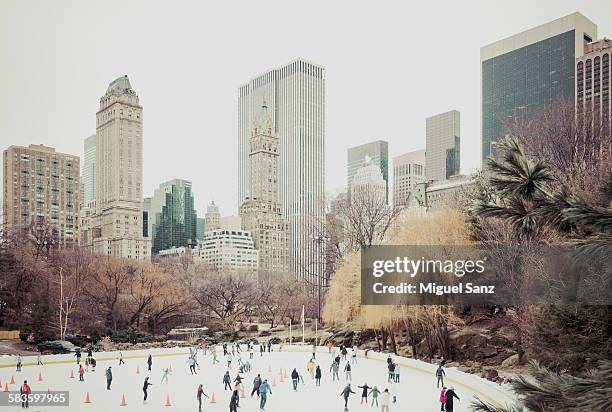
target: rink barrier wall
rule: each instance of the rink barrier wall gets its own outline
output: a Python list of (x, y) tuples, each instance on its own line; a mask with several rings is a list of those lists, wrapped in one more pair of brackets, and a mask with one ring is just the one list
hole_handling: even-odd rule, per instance
[[(509, 405), (516, 401), (511, 391), (497, 384), (485, 380), (475, 375), (462, 372), (454, 368), (444, 368), (446, 375), (444, 380), (447, 387), (465, 388), (477, 395), (482, 399), (491, 403), (497, 407)], [(435, 372), (437, 365), (388, 353), (369, 351), (366, 359), (365, 350), (358, 350), (358, 358), (377, 361), (386, 366), (386, 361), (389, 356), (401, 367), (422, 373), (429, 376), (432, 382), (436, 382)], [(124, 360), (133, 359), (146, 359), (150, 353), (153, 357), (153, 365), (158, 364), (157, 359), (189, 355), (189, 347), (176, 347), (172, 348), (162, 348), (127, 350), (122, 351)], [(44, 364), (65, 364), (76, 363), (74, 353), (69, 354), (51, 355), (43, 355), (42, 360)], [(293, 345), (273, 345), (273, 351), (286, 352), (312, 353), (312, 345)], [(2, 355), (0, 359), (0, 368), (14, 368), (16, 364), (16, 355)], [(104, 356), (97, 356), (95, 351), (94, 355), (95, 361), (118, 361), (120, 350), (110, 352), (104, 352)], [(22, 366), (35, 366), (37, 362), (37, 355), (22, 356)], [(328, 347), (318, 346), (316, 353), (328, 355)], [(88, 356), (85, 350), (81, 359), (83, 360)], [(175, 351), (168, 353), (164, 351), (169, 349)], [(351, 356), (350, 347), (347, 359)], [(218, 351), (220, 357), (222, 357), (222, 351)], [(339, 355), (338, 347), (335, 352)]]

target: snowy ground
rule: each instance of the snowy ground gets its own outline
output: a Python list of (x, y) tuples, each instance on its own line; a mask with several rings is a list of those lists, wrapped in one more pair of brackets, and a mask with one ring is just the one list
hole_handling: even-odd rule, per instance
[[(2, 388), (14, 377), (15, 385), (8, 385), (9, 391), (18, 391), (20, 383), (26, 378), (33, 391), (69, 391), (70, 407), (30, 406), (31, 411), (107, 411), (123, 410), (158, 411), (172, 409), (183, 411), (197, 411), (196, 388), (201, 382), (207, 395), (215, 394), (216, 403), (203, 402), (203, 411), (228, 411), (230, 391), (223, 391), (222, 376), (227, 369), (221, 348), (218, 349), (220, 363), (212, 365), (212, 356), (197, 355), (200, 368), (197, 375), (191, 375), (187, 363), (188, 351), (185, 347), (147, 351), (127, 351), (123, 353), (126, 364), (119, 366), (116, 353), (94, 353), (97, 363), (96, 372), (85, 373), (85, 382), (79, 382), (76, 362), (67, 355), (43, 356), (44, 366), (36, 366), (36, 357), (23, 357), (23, 371), (15, 372), (14, 357), (0, 357), (0, 377)], [(343, 371), (345, 362), (341, 364), (341, 381), (331, 382), (331, 357), (325, 348), (319, 348), (316, 358), (323, 372), (321, 387), (316, 387), (305, 367), (311, 356), (311, 347), (294, 346), (261, 355), (255, 352), (252, 372), (243, 374), (246, 397), (241, 399), (240, 411), (259, 411), (259, 399), (249, 397), (253, 379), (258, 373), (263, 377), (275, 382), (266, 407), (267, 412), (343, 411), (344, 405), (340, 393), (346, 384)], [(368, 411), (380, 409), (359, 404), (361, 392), (356, 386), (366, 383), (370, 386), (376, 385), (382, 391), (387, 387), (397, 398), (397, 403), (391, 405), (389, 410), (423, 412), (440, 410), (433, 365), (409, 359), (393, 357), (401, 366), (401, 384), (387, 384), (386, 355), (370, 352), (367, 360), (360, 351), (357, 365), (353, 366), (351, 386), (356, 393), (349, 400), (349, 411)], [(462, 400), (456, 404), (455, 412), (468, 411), (469, 402), (475, 394), (484, 399), (502, 404), (512, 400), (507, 391), (494, 384), (454, 370), (447, 370), (447, 386), (453, 386)], [(294, 367), (303, 375), (305, 384), (300, 384), (297, 392), (293, 392), (290, 377), (281, 382), (280, 373), (282, 367), (289, 376)], [(145, 406), (142, 401), (142, 384), (146, 376), (150, 377), (149, 399)], [(112, 365), (113, 375), (112, 389), (107, 392), (104, 370)], [(163, 369), (171, 366), (173, 371), (168, 384), (160, 384)], [(150, 352), (153, 356), (152, 372), (147, 372), (146, 358)], [(17, 410), (21, 406), (10, 408), (0, 405), (0, 410)], [(232, 381), (238, 372), (235, 365), (231, 371)], [(124, 395), (128, 406), (119, 407)], [(84, 403), (88, 391), (92, 403)], [(248, 359), (248, 353), (242, 352), (243, 361)], [(165, 406), (168, 395), (172, 406)], [(69, 378), (71, 370), (76, 378)], [(37, 380), (40, 372), (43, 381)]]

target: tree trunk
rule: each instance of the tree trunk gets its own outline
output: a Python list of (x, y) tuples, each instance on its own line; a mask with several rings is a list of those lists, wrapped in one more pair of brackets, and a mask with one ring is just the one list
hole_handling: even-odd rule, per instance
[(391, 343), (391, 348), (393, 352), (393, 353), (397, 355), (397, 346), (395, 338), (395, 332), (393, 328), (391, 327), (389, 327), (389, 335)]

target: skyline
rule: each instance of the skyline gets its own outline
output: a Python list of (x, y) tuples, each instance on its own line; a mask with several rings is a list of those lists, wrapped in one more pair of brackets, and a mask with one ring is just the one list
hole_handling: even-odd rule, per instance
[[(113, 21), (114, 6), (72, 4), (70, 11), (41, 2), (39, 14), (24, 17), (26, 2), (3, 2), (0, 18), (6, 34), (22, 38), (21, 47), (7, 41), (0, 43), (0, 59), (3, 69), (0, 85), (5, 92), (0, 99), (0, 133), (3, 150), (12, 145), (44, 144), (83, 159), (83, 140), (94, 132), (98, 100), (110, 81), (127, 73), (144, 106), (144, 197), (150, 196), (160, 183), (174, 178), (192, 180), (198, 215), (202, 216), (207, 204), (214, 199), (224, 215), (237, 214), (237, 89), (246, 80), (300, 57), (326, 67), (326, 185), (330, 194), (346, 186), (346, 164), (333, 160), (345, 158), (347, 148), (380, 139), (388, 141), (390, 158), (425, 147), (425, 117), (455, 109), (462, 113), (461, 144), (462, 173), (468, 173), (480, 165), (480, 80), (479, 59), (480, 47), (579, 10), (598, 25), (599, 38), (612, 36), (611, 5), (602, 1), (589, 4), (568, 1), (546, 3), (539, 15), (521, 13), (529, 3), (489, 5), (484, 2), (465, 2), (459, 6), (448, 3), (448, 15), (442, 15), (434, 29), (426, 32), (418, 21), (411, 27), (399, 12), (387, 14), (387, 9), (356, 9), (351, 21), (339, 21), (345, 10), (334, 4), (324, 17), (304, 9), (306, 22), (311, 13), (322, 20), (317, 32), (299, 30), (305, 25), (279, 19), (287, 9), (278, 3), (269, 33), (258, 24), (263, 38), (252, 41), (249, 21), (262, 21), (269, 9), (244, 4), (244, 11), (228, 29), (216, 27), (231, 17), (225, 5), (213, 10), (223, 15), (200, 30), (197, 19), (212, 8), (192, 3), (193, 12), (138, 7), (134, 2), (122, 7), (131, 19)], [(195, 47), (215, 33), (215, 29), (230, 37), (220, 44), (202, 44), (203, 50)], [(370, 24), (382, 13), (391, 21), (383, 27)], [(335, 33), (335, 24), (343, 25), (346, 33)], [(243, 27), (238, 40), (230, 31)], [(286, 39), (277, 39), (273, 33), (287, 33)], [(273, 46), (278, 40), (291, 43), (281, 47)], [(422, 81), (422, 72), (437, 82)], [(175, 17), (186, 22), (167, 25)], [(461, 45), (457, 47), (448, 46), (448, 38)], [(221, 166), (225, 178), (217, 178)], [(469, 25), (463, 17), (475, 18)], [(425, 32), (432, 37), (414, 37)], [(90, 14), (97, 16), (92, 20), (83, 18)], [(433, 64), (414, 64), (423, 60)], [(237, 50), (229, 57), (227, 50)]]

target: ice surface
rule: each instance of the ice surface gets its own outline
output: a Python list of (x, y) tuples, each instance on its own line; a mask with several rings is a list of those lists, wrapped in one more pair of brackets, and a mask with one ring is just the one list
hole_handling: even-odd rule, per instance
[[(222, 376), (228, 368), (220, 347), (217, 351), (220, 363), (213, 365), (210, 353), (204, 357), (200, 351), (197, 357), (200, 368), (197, 375), (191, 375), (187, 362), (189, 352), (187, 348), (154, 349), (149, 351), (123, 351), (125, 365), (119, 365), (118, 353), (101, 352), (93, 354), (97, 361), (96, 371), (85, 373), (85, 381), (80, 383), (75, 358), (68, 355), (43, 356), (44, 366), (36, 366), (36, 357), (23, 357), (23, 371), (15, 372), (15, 357), (0, 357), (0, 376), (2, 387), (14, 377), (16, 385), (9, 385), (9, 390), (17, 391), (25, 378), (34, 391), (70, 391), (70, 407), (30, 406), (31, 411), (166, 411), (172, 409), (183, 411), (199, 411), (195, 391), (201, 382), (207, 395), (215, 394), (216, 403), (203, 402), (203, 411), (229, 411), (230, 391), (223, 391)], [(340, 381), (333, 382), (330, 367), (332, 360), (327, 348), (319, 347), (315, 362), (320, 363), (323, 374), (321, 386), (317, 388), (305, 367), (311, 356), (311, 346), (293, 346), (275, 350), (261, 357), (257, 349), (254, 355), (252, 372), (242, 374), (246, 397), (240, 400), (240, 411), (259, 411), (259, 402), (256, 396), (250, 397), (254, 377), (258, 374), (274, 383), (266, 408), (268, 412), (344, 411), (344, 402), (339, 393), (347, 384), (343, 370), (346, 362), (341, 362)], [(382, 391), (387, 387), (397, 398), (397, 403), (391, 403), (390, 410), (410, 412), (440, 411), (439, 394), (434, 375), (435, 365), (394, 356), (394, 360), (401, 365), (400, 384), (387, 383), (386, 354), (369, 353), (368, 360), (360, 350), (357, 364), (353, 365), (351, 386), (356, 393), (349, 398), (349, 411), (371, 411), (381, 409), (360, 404), (361, 390), (356, 387), (365, 384), (376, 386)], [(455, 412), (467, 411), (473, 395), (503, 404), (512, 399), (507, 390), (484, 380), (449, 369), (447, 373), (447, 386), (453, 385), (461, 401), (456, 403)], [(293, 392), (290, 374), (295, 367), (306, 382), (300, 383), (297, 392)], [(150, 376), (148, 404), (143, 404), (142, 386), (145, 376)], [(106, 390), (105, 369), (112, 365), (113, 379), (111, 391)], [(160, 384), (162, 370), (169, 367), (173, 370), (168, 384)], [(147, 371), (146, 358), (150, 352), (153, 356), (152, 372)], [(231, 376), (233, 382), (237, 374), (237, 365), (233, 365)], [(244, 349), (240, 356), (244, 362), (250, 355)], [(286, 370), (287, 377), (281, 382), (280, 369)], [(21, 406), (10, 408), (0, 406), (0, 410), (18, 410)], [(83, 403), (88, 392), (93, 403)], [(128, 406), (119, 406), (124, 395)], [(164, 406), (168, 395), (172, 406)], [(40, 372), (44, 380), (37, 381)], [(237, 363), (238, 353), (232, 363)], [(75, 377), (69, 378), (71, 370)], [(83, 352), (82, 363), (86, 356)]]

